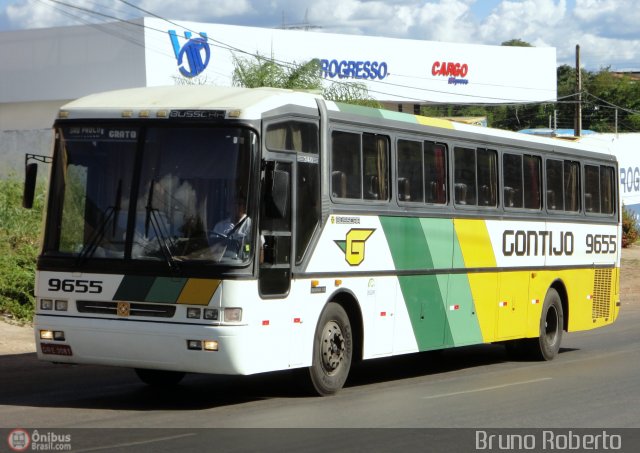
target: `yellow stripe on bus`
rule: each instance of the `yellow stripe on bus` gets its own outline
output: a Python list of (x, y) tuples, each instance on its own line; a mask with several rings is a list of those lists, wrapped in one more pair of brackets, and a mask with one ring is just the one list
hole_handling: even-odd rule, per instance
[(464, 262), (466, 268), (491, 268), (496, 267), (496, 261), (494, 253), (487, 228), (484, 220), (454, 219), (454, 225), (462, 253)]
[(187, 282), (180, 295), (177, 302), (179, 304), (202, 305), (207, 305), (213, 296), (220, 284), (222, 280), (214, 279), (204, 279), (190, 278)]

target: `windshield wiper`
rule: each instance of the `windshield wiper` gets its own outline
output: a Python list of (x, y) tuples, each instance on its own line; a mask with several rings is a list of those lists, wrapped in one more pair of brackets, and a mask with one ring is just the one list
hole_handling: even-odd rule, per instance
[(178, 267), (177, 263), (171, 251), (170, 246), (175, 246), (171, 242), (169, 238), (170, 235), (164, 232), (160, 221), (159, 210), (153, 207), (153, 196), (155, 185), (155, 180), (151, 179), (146, 208), (145, 231), (145, 236), (148, 236), (149, 228), (149, 224), (152, 227), (157, 239), (160, 251), (166, 263), (171, 271), (177, 271)]
[(103, 213), (103, 219), (100, 223), (87, 244), (85, 244), (80, 252), (76, 261), (76, 266), (79, 266), (94, 254), (106, 231), (109, 220), (113, 222), (112, 236), (115, 235), (115, 231), (117, 226), (117, 222), (119, 211), (121, 210), (122, 180), (119, 180), (116, 195), (115, 205), (106, 208)]

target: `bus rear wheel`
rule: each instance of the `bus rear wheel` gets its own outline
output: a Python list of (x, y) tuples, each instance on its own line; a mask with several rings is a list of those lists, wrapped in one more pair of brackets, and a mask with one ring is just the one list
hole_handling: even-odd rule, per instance
[(146, 384), (155, 387), (168, 387), (176, 385), (184, 378), (185, 374), (184, 372), (149, 369), (142, 369), (136, 368), (135, 371), (139, 379)]
[(311, 382), (318, 395), (325, 396), (334, 394), (342, 388), (348, 376), (353, 355), (353, 344), (351, 324), (348, 315), (340, 305), (334, 302), (330, 302), (325, 307), (316, 328), (314, 339), (312, 364), (309, 370)]
[(531, 339), (529, 344), (531, 353), (534, 358), (540, 360), (549, 361), (556, 357), (559, 351), (563, 333), (564, 319), (562, 304), (559, 294), (554, 288), (550, 288), (546, 295), (542, 310), (538, 338)]

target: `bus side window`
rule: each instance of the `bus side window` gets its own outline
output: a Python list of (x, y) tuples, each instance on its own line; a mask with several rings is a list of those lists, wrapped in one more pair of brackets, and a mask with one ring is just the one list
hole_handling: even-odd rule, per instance
[[(332, 136), (331, 162), (332, 174), (332, 185), (331, 192), (340, 198), (349, 198), (362, 199), (362, 168), (360, 135), (358, 134), (339, 131), (333, 131)], [(335, 188), (333, 184), (338, 184)]]
[(541, 189), (541, 159), (537, 156), (525, 155), (523, 163), (523, 172), (524, 182), (523, 186), (524, 202), (524, 207), (528, 209), (541, 209), (541, 197), (540, 193)]
[(580, 166), (579, 162), (564, 160), (564, 207), (565, 211), (576, 212), (580, 211)]
[(503, 156), (503, 170), (504, 192), (504, 206), (508, 208), (522, 208), (523, 204), (522, 199), (522, 156), (520, 155), (504, 153)]
[(600, 181), (599, 172), (599, 166), (585, 165), (585, 210), (589, 213), (600, 213), (600, 190), (599, 185)]
[(546, 162), (546, 174), (547, 188), (546, 192), (547, 196), (547, 208), (550, 210), (563, 210), (564, 206), (562, 189), (563, 185), (562, 179), (563, 177), (563, 162), (559, 160), (549, 159)]
[(424, 202), (423, 187), (423, 166), (422, 143), (417, 141), (405, 140), (400, 139), (397, 143), (398, 193), (398, 197), (399, 201), (415, 202)]
[(465, 205), (476, 205), (476, 150), (471, 148), (454, 147), (454, 168), (455, 174), (454, 178), (455, 198), (456, 204)]
[(424, 163), (425, 185), (425, 201), (429, 203), (440, 204), (447, 204), (447, 163), (446, 158), (447, 152), (447, 148), (445, 144), (430, 142), (426, 141), (424, 144)]
[(389, 196), (389, 137), (381, 135), (366, 133), (361, 134), (339, 131), (332, 131), (331, 160), (331, 192), (333, 197), (338, 198), (373, 200), (388, 200)]
[(493, 207), (497, 206), (497, 153), (495, 150), (479, 148), (477, 151), (477, 169), (478, 193), (478, 205), (481, 206)]
[(615, 196), (615, 171), (613, 167), (607, 166), (600, 166), (600, 181), (601, 213), (610, 215), (615, 213), (615, 207), (616, 203)]

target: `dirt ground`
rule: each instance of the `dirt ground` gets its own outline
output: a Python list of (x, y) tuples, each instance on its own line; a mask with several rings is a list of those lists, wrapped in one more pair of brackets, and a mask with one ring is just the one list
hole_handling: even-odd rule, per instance
[[(640, 297), (640, 246), (636, 245), (629, 248), (623, 248), (621, 266), (621, 295), (622, 309), (626, 305), (637, 304)], [(4, 355), (9, 354), (17, 354), (35, 352), (35, 347), (33, 331), (31, 326), (27, 325), (17, 325), (6, 318), (0, 318), (0, 354)]]

